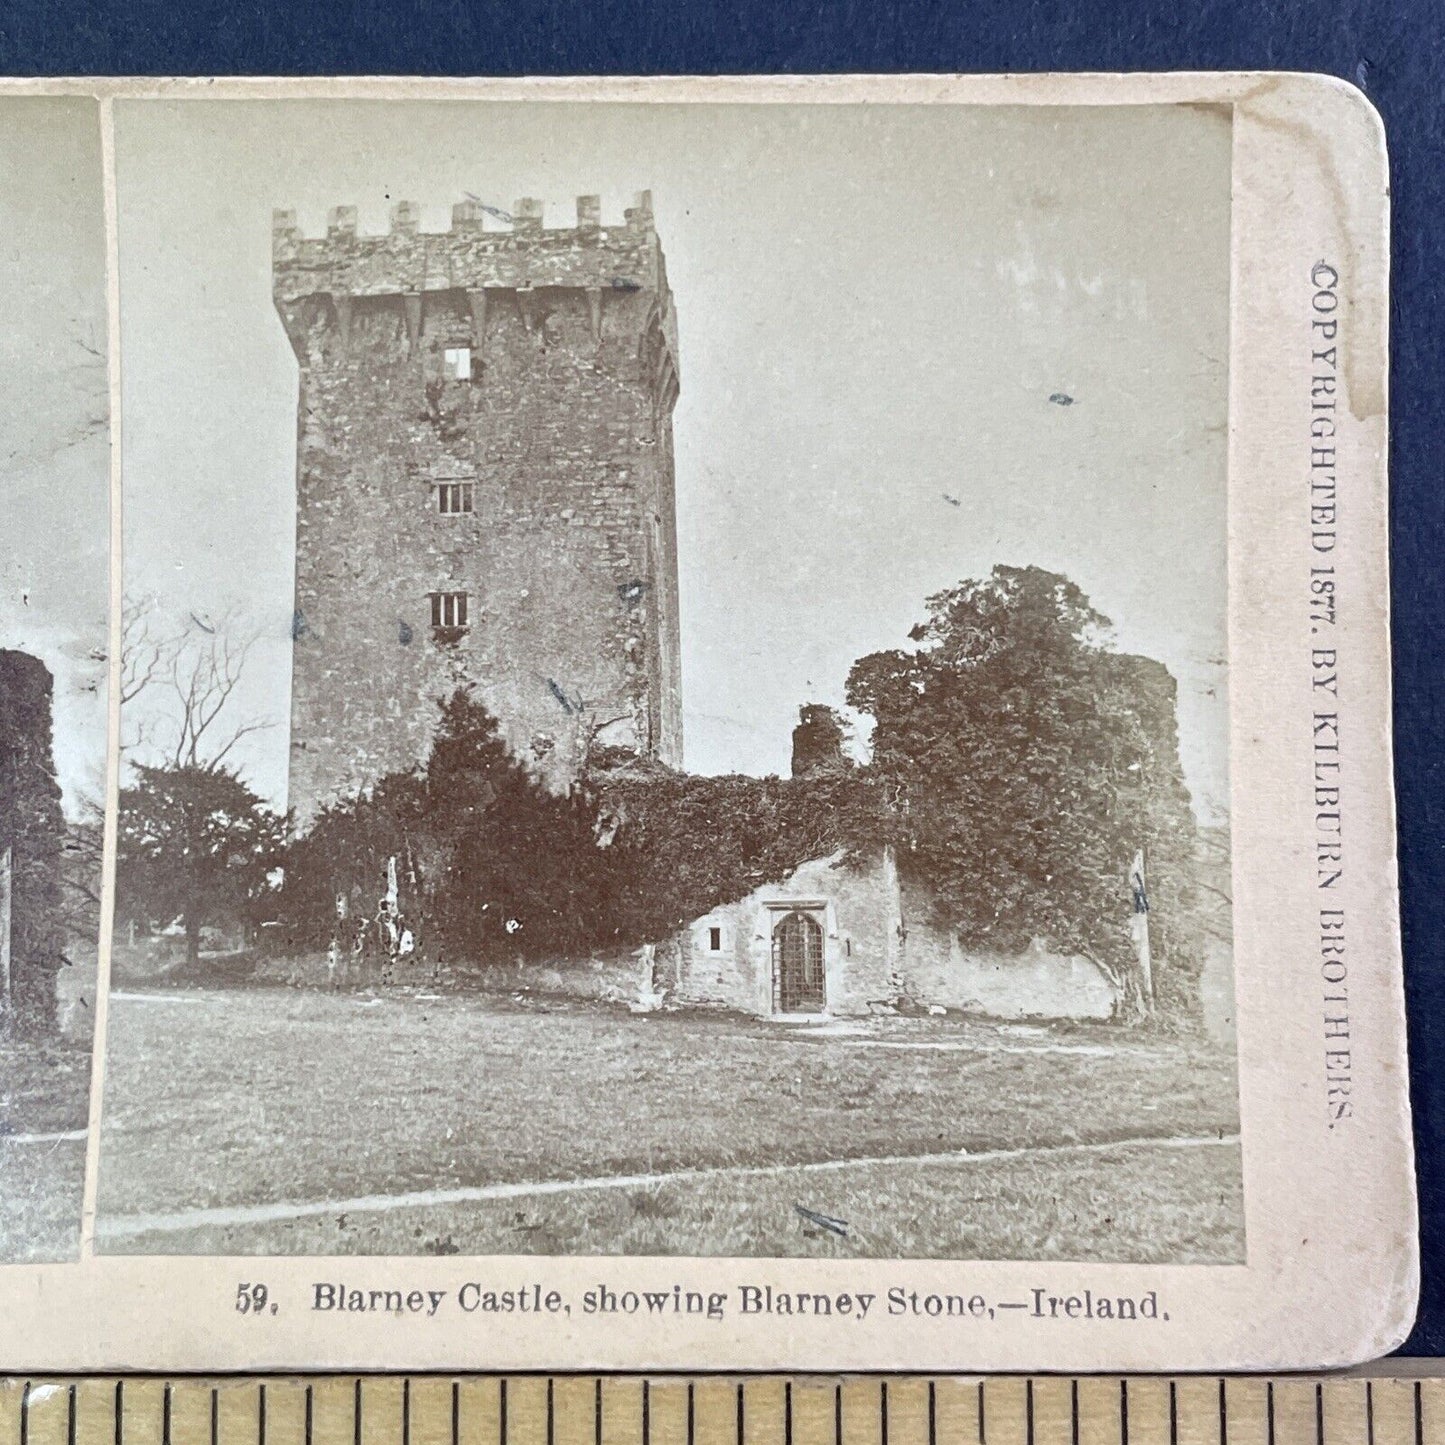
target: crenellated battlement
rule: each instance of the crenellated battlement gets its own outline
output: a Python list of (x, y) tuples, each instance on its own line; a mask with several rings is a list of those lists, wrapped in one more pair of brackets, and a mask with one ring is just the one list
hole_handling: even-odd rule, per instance
[(273, 219), (273, 289), (278, 306), (316, 295), (355, 297), (410, 295), (443, 290), (523, 290), (544, 287), (666, 292), (665, 273), (653, 218), (651, 192), (639, 192), (621, 227), (602, 224), (600, 196), (577, 197), (575, 227), (545, 228), (542, 201), (527, 197), (516, 201), (505, 229), (489, 229), (484, 222), (489, 210), (471, 199), (454, 205), (451, 229), (434, 233), (420, 230), (420, 207), (406, 200), (392, 207), (390, 230), (384, 234), (359, 234), (356, 206), (333, 208), (325, 236), (307, 236), (298, 228), (295, 211), (277, 210)]

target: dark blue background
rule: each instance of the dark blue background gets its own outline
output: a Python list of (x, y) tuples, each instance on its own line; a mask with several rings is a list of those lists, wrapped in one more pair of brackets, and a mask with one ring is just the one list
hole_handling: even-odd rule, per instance
[(1445, 536), (1445, 371), (1445, 289), (1441, 237), (1445, 214), (1442, 33), (1445, 11), (1436, 0), (1341, 4), (1331, 0), (1261, 0), (1235, 4), (1214, 0), (931, 3), (927, 0), (839, 3), (745, 0), (730, 5), (609, 0), (334, 4), (284, 0), (229, 5), (163, 0), (110, 4), (0, 0), (0, 74), (517, 74), (1121, 70), (1253, 68), (1323, 71), (1350, 79), (1363, 88), (1385, 117), (1392, 157), (1393, 215), (1392, 523), (1396, 730), (1404, 925), (1425, 1262), (1421, 1320), (1407, 1348), (1415, 1354), (1445, 1354), (1445, 975), (1439, 963), (1445, 924), (1445, 796), (1441, 785), (1445, 652), (1439, 625), (1445, 581), (1440, 552)]

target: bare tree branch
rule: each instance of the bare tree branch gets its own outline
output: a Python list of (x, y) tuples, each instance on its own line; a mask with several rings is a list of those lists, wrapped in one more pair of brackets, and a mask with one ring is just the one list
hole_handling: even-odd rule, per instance
[(274, 724), (269, 720), (258, 720), (250, 723), (239, 725), (232, 730), (228, 741), (209, 758), (206, 765), (217, 768), (240, 740), (249, 735), (270, 729)]
[[(238, 631), (238, 620), (229, 613), (213, 626), (192, 614), (174, 633), (155, 626), (151, 603), (127, 598), (123, 614), (121, 669), (121, 708), (158, 686), (171, 695), (170, 716), (173, 740), (163, 747), (168, 764), (178, 767), (218, 768), (243, 738), (272, 726), (266, 719), (231, 722), (231, 705), (258, 633)], [(157, 748), (156, 727), (140, 724), (127, 751), (147, 745)]]
[(168, 660), (180, 644), (180, 636), (158, 636), (154, 629), (152, 605), (146, 600), (127, 597), (123, 601), (121, 653), (120, 702), (123, 708), (165, 673)]

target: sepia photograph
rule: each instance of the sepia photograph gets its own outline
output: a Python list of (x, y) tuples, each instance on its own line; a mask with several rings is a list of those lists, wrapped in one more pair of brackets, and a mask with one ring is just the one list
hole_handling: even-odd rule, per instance
[(109, 556), (109, 445), (105, 257), (98, 105), (93, 98), (0, 97), (0, 284), (8, 309), (0, 341), (0, 491), (4, 505), (0, 530), (0, 1264), (73, 1260), (79, 1250), (96, 999), (106, 752)]
[[(99, 1254), (705, 1256), (1243, 1264), (1245, 1255), (1232, 910), (1227, 544), (1232, 126), (1230, 107), (123, 99), (114, 102), (124, 529), (115, 908), (94, 1240)], [(59, 838), (90, 838), (79, 658), (104, 657), (104, 537), (97, 532), (94, 635), (79, 633), (81, 576), (25, 578), (6, 556), (5, 747), (49, 731), (50, 679), (70, 710), (46, 802)], [(19, 1093), (0, 1169), (26, 1169), (85, 1112), (27, 1116)], [(29, 440), (37, 495), (104, 445), (103, 389), (90, 438)], [(82, 997), (72, 1025), (45, 1024), (28, 1068), (56, 1068), (85, 1028)], [(80, 902), (46, 928), (93, 958)]]

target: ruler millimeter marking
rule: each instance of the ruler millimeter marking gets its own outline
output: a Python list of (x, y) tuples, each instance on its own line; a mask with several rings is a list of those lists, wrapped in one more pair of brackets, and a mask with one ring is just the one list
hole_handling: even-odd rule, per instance
[(239, 1379), (12, 1379), (0, 1381), (0, 1445), (1445, 1445), (1445, 1379), (1178, 1377), (819, 1378), (559, 1376), (494, 1377), (394, 1376)]

